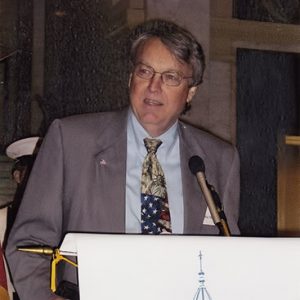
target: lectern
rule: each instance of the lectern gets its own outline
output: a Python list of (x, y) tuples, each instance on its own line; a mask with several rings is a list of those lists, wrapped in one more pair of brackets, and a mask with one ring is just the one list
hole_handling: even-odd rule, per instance
[[(101, 234), (68, 234), (61, 245), (60, 252), (65, 255), (78, 255), (79, 288), (81, 300), (99, 299), (112, 300), (122, 299), (139, 300), (193, 300), (199, 288), (199, 284), (203, 284), (205, 279), (205, 287), (212, 299), (232, 300), (273, 299), (299, 300), (300, 296), (299, 274), (300, 266), (300, 238), (261, 238), (223, 237), (180, 236), (172, 235), (155, 236), (133, 235)], [(201, 251), (201, 266), (198, 258)]]

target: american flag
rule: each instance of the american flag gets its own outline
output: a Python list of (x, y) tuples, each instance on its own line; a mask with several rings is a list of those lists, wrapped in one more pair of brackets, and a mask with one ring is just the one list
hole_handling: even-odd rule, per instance
[(143, 194), (142, 192), (141, 197), (142, 204), (141, 209), (141, 225), (142, 233), (147, 234), (159, 234), (164, 233), (171, 232), (170, 227), (170, 217), (169, 212), (165, 211), (164, 203), (166, 202), (159, 196)]

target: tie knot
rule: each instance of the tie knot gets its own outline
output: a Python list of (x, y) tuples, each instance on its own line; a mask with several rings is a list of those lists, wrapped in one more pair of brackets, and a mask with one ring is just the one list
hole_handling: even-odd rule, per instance
[(149, 153), (153, 153), (155, 154), (158, 148), (162, 143), (162, 141), (158, 139), (155, 139), (145, 138), (144, 141), (145, 146), (148, 152)]

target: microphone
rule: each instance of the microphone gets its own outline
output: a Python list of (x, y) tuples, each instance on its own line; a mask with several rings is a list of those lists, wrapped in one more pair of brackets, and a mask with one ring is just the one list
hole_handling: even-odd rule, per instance
[(18, 252), (19, 251), (32, 253), (39, 254), (50, 255), (54, 254), (55, 250), (47, 246), (21, 246), (17, 247)]
[(221, 234), (227, 236), (231, 236), (230, 231), (228, 227), (226, 217), (224, 212), (222, 206), (220, 199), (217, 193), (212, 186), (208, 184), (205, 175), (205, 165), (202, 159), (198, 156), (192, 156), (189, 160), (189, 167), (191, 171), (196, 177), (204, 196), (206, 202), (214, 223), (219, 229)]

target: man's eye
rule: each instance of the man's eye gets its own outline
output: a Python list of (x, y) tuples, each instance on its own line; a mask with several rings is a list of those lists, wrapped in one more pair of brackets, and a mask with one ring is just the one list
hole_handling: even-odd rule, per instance
[(180, 76), (176, 73), (164, 73), (165, 80), (172, 81), (178, 81), (180, 80)]
[(140, 68), (139, 71), (140, 75), (141, 74), (149, 75), (152, 74), (151, 70), (144, 68)]

